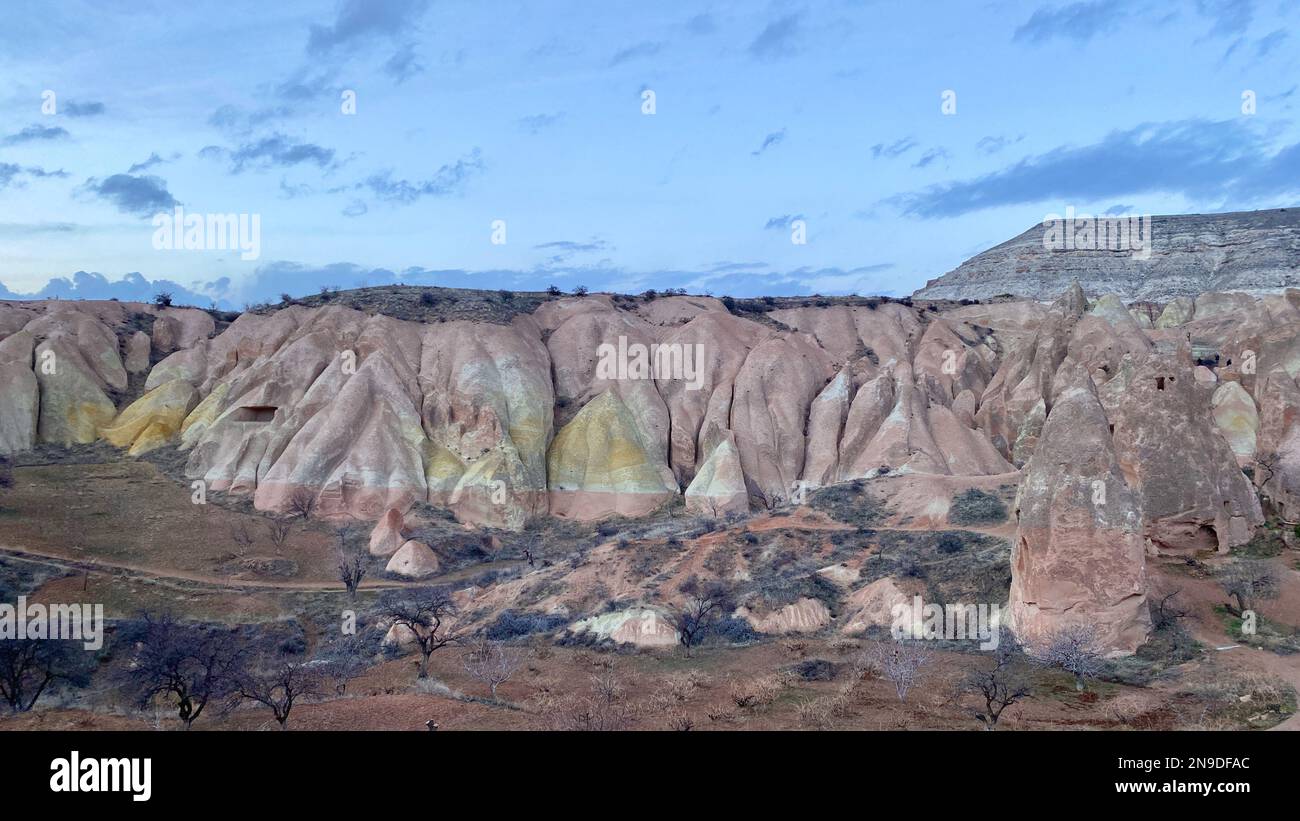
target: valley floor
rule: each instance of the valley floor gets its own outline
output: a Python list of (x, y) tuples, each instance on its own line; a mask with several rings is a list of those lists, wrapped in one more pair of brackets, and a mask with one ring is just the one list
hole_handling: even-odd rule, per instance
[[(1006, 563), (1009, 523), (954, 527), (947, 509), (916, 507), (917, 498), (935, 499), (934, 482), (994, 489), (1014, 486), (1016, 477), (900, 478), (872, 482), (870, 504), (880, 510), (870, 528), (851, 520), (866, 504), (809, 506), (701, 527), (680, 513), (618, 527), (560, 528), (543, 534), (533, 567), (516, 553), (509, 534), (486, 556), (471, 552), (437, 577), (416, 582), (372, 572), (352, 599), (336, 577), (331, 542), (357, 536), (324, 521), (299, 522), (278, 551), (259, 536), (251, 547), (233, 538), (242, 529), (259, 533), (267, 519), (234, 499), (194, 505), (187, 487), (150, 462), (107, 461), (83, 454), (78, 460), (20, 465), (0, 516), (0, 582), (38, 602), (103, 602), (109, 621), (134, 618), (144, 610), (227, 624), (295, 627), (310, 653), (341, 609), (364, 610), (384, 594), (438, 585), (472, 591), (478, 620), (486, 624), (525, 595), (544, 603), (568, 586), (591, 586), (586, 574), (599, 573), (612, 587), (609, 598), (628, 598), (628, 584), (642, 600), (654, 600), (656, 588), (703, 569), (714, 551), (789, 552), (788, 562), (869, 569), (872, 561), (915, 561), (930, 587), (969, 592), (982, 573)], [(944, 644), (902, 702), (891, 683), (863, 670), (860, 659), (873, 638), (845, 636), (833, 623), (808, 633), (754, 637), (741, 644), (710, 642), (686, 655), (679, 647), (638, 648), (555, 640), (556, 635), (522, 635), (510, 642), (524, 663), (491, 700), (486, 686), (468, 675), (456, 646), (433, 653), (428, 679), (416, 679), (415, 654), (381, 655), (340, 694), (310, 699), (293, 708), (290, 729), (421, 730), (431, 721), (441, 729), (684, 729), (979, 729), (977, 700), (957, 692), (963, 677), (986, 662), (979, 654)], [(1298, 728), (1294, 692), (1300, 688), (1300, 656), (1241, 645), (1222, 609), (1225, 596), (1210, 574), (1210, 556), (1151, 561), (1152, 600), (1179, 590), (1185, 645), (1175, 650), (1156, 648), (1092, 681), (1079, 693), (1068, 674), (1032, 667), (1032, 696), (1006, 709), (998, 729), (1073, 729)], [(107, 683), (95, 679), (89, 687), (45, 699), (30, 712), (0, 718), (0, 729), (170, 729), (179, 726), (172, 709), (160, 701), (144, 711), (122, 703)], [(1260, 609), (1274, 625), (1300, 625), (1300, 575), (1294, 549), (1278, 548), (1269, 557), (1283, 580), (1282, 590)], [(268, 711), (246, 705), (196, 722), (195, 730), (275, 728)], [(929, 549), (935, 533), (962, 533), (968, 547), (949, 557)], [(760, 573), (758, 556), (739, 573)], [(609, 602), (593, 602), (587, 612), (600, 612)]]

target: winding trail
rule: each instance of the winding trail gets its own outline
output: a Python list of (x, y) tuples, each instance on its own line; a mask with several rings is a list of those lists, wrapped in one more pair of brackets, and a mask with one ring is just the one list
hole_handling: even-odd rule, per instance
[[(327, 592), (347, 594), (340, 581), (277, 581), (250, 579), (237, 581), (230, 577), (171, 570), (139, 564), (104, 561), (97, 559), (75, 559), (55, 553), (0, 544), (0, 557), (65, 570), (139, 577), (174, 589), (189, 590), (197, 586), (219, 591), (238, 591), (263, 590), (289, 592)], [(442, 575), (420, 580), (403, 581), (395, 580), (363, 580), (359, 588), (363, 591), (414, 588), (422, 588), (467, 580), (489, 569), (501, 571), (522, 563), (514, 559), (488, 564), (479, 564)]]

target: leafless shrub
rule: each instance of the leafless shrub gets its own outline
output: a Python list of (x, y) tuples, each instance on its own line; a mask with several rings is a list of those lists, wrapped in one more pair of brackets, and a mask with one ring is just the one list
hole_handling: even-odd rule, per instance
[(1177, 590), (1165, 595), (1152, 605), (1153, 627), (1158, 630), (1176, 626), (1179, 620), (1187, 616), (1187, 611), (1179, 605), (1176, 599), (1182, 590)]
[(304, 521), (309, 521), (317, 509), (318, 501), (317, 496), (310, 488), (300, 487), (292, 493), (288, 501), (288, 508), (291, 513), (298, 516)]
[(832, 716), (828, 699), (818, 698), (800, 704), (796, 709), (796, 717), (800, 724), (813, 729), (822, 730), (831, 729), (833, 725)]
[(1241, 559), (1233, 562), (1219, 574), (1219, 582), (1229, 596), (1236, 600), (1236, 614), (1239, 615), (1246, 610), (1253, 609), (1257, 601), (1275, 598), (1279, 590), (1279, 580), (1275, 571), (1266, 561), (1255, 559)]
[(834, 719), (849, 717), (853, 712), (854, 686), (857, 682), (851, 682), (846, 686), (841, 688), (838, 692), (803, 703), (796, 708), (796, 716), (802, 725), (819, 730), (833, 729)]
[(1110, 700), (1106, 706), (1106, 712), (1112, 719), (1121, 724), (1127, 726), (1146, 711), (1145, 702), (1139, 695), (1125, 694)]
[(689, 700), (695, 689), (695, 685), (684, 677), (677, 676), (673, 676), (665, 679), (662, 686), (662, 690), (669, 698), (672, 702), (685, 702)]
[(998, 647), (994, 652), (993, 663), (989, 668), (970, 671), (958, 686), (958, 694), (972, 693), (983, 699), (983, 708), (974, 711), (974, 717), (983, 723), (986, 730), (994, 730), (1005, 709), (1032, 695), (1032, 685), (1019, 658), (1019, 645), (1013, 633), (1007, 627), (1001, 626)]
[(694, 719), (684, 712), (677, 711), (670, 714), (668, 720), (668, 726), (670, 730), (683, 732), (690, 731), (695, 728), (695, 723)]
[(728, 723), (732, 722), (736, 719), (736, 715), (735, 711), (722, 707), (714, 707), (705, 712), (710, 721), (717, 723)]
[(1256, 469), (1255, 474), (1256, 483), (1262, 495), (1269, 499), (1272, 495), (1269, 490), (1268, 485), (1276, 476), (1280, 469), (1281, 457), (1275, 450), (1269, 450), (1258, 454), (1255, 458)]
[(281, 553), (287, 542), (290, 532), (290, 522), (279, 519), (274, 519), (268, 523), (268, 537), (273, 545), (277, 555)]
[(730, 686), (730, 697), (733, 703), (740, 709), (753, 710), (768, 706), (779, 696), (784, 687), (780, 679), (774, 675), (767, 675), (741, 682), (733, 681)]
[(627, 729), (635, 719), (635, 709), (624, 701), (624, 689), (611, 668), (591, 676), (589, 695), (547, 699), (543, 702), (541, 712), (552, 729), (570, 731), (615, 731)]
[(331, 684), (336, 696), (344, 696), (351, 681), (362, 675), (369, 668), (369, 659), (365, 649), (365, 642), (359, 634), (346, 637), (328, 650), (319, 661), (322, 676)]
[(905, 701), (907, 693), (918, 684), (922, 677), (922, 668), (932, 661), (932, 654), (917, 640), (896, 640), (888, 642), (877, 641), (869, 645), (864, 652), (864, 667), (871, 670), (883, 679), (891, 682), (900, 701)]
[(807, 648), (807, 642), (801, 639), (788, 639), (781, 642), (779, 646), (784, 653), (794, 658), (801, 658), (806, 654)]
[(686, 600), (675, 616), (675, 626), (686, 655), (690, 656), (692, 647), (698, 643), (707, 633), (711, 626), (728, 607), (728, 593), (724, 585), (718, 582), (702, 583), (693, 575), (682, 585), (681, 590), (686, 595)]
[(837, 638), (830, 641), (827, 645), (828, 649), (837, 654), (842, 656), (851, 655), (857, 652), (861, 646), (859, 642), (853, 639)]
[(699, 670), (687, 670), (683, 677), (686, 682), (695, 689), (706, 689), (711, 686), (712, 681), (707, 674)]
[(1039, 662), (1047, 666), (1063, 670), (1074, 675), (1076, 691), (1084, 691), (1086, 684), (1085, 677), (1093, 676), (1102, 668), (1102, 658), (1096, 628), (1088, 623), (1062, 626), (1048, 635), (1043, 645), (1036, 655)]
[(366, 557), (360, 550), (348, 549), (345, 532), (341, 529), (337, 532), (338, 546), (338, 565), (339, 577), (351, 599), (355, 600), (358, 589), (366, 574)]
[(233, 526), (230, 531), (231, 540), (236, 544), (237, 552), (242, 558), (248, 552), (256, 542), (256, 538), (251, 532), (247, 523), (241, 520), (240, 522)]
[(492, 700), (497, 700), (498, 687), (510, 679), (523, 664), (523, 653), (507, 646), (502, 641), (489, 641), (483, 638), (473, 644), (462, 656), (462, 662), (467, 673), (472, 678), (489, 686)]

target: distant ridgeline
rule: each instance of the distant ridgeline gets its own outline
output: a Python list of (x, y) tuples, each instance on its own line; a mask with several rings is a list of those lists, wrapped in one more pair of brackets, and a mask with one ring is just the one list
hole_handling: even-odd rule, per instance
[(1165, 301), (1212, 291), (1239, 291), (1254, 294), (1273, 293), (1289, 287), (1300, 287), (1300, 208), (1202, 215), (1087, 217), (1068, 209), (1062, 214), (1054, 214), (1014, 238), (977, 255), (913, 294), (918, 299), (985, 299), (1006, 293), (1050, 301), (1076, 278), (1088, 294), (1114, 293), (1127, 300)]

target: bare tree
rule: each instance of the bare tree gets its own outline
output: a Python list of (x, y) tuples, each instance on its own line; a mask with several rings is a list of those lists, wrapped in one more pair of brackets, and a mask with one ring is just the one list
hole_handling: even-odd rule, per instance
[(499, 686), (509, 680), (522, 665), (524, 658), (522, 653), (507, 646), (502, 641), (489, 641), (484, 637), (471, 646), (463, 656), (462, 660), (466, 671), (472, 678), (489, 686), (492, 700), (497, 700), (497, 691)]
[(1074, 624), (1061, 627), (1049, 634), (1038, 656), (1038, 660), (1045, 665), (1074, 674), (1076, 691), (1085, 691), (1086, 678), (1099, 672), (1103, 664), (1096, 627), (1089, 624)]
[(256, 539), (249, 529), (247, 523), (241, 520), (231, 528), (230, 534), (232, 541), (236, 544), (239, 555), (244, 556), (255, 543)]
[(268, 537), (274, 546), (276, 554), (280, 554), (287, 543), (290, 534), (291, 526), (288, 521), (281, 519), (273, 519), (268, 524)]
[(284, 662), (244, 673), (239, 679), (236, 690), (239, 698), (256, 702), (270, 708), (281, 729), (286, 729), (292, 708), (299, 699), (320, 696), (321, 673), (316, 665), (293, 662)]
[(976, 694), (984, 699), (983, 711), (976, 710), (973, 715), (984, 724), (986, 730), (993, 731), (1005, 709), (1019, 701), (1031, 696), (1032, 685), (1020, 660), (1020, 646), (1015, 636), (1005, 625), (999, 629), (999, 643), (993, 654), (993, 662), (990, 668), (970, 671), (959, 686), (959, 692)]
[(1260, 492), (1267, 497), (1272, 495), (1268, 492), (1268, 484), (1275, 478), (1281, 467), (1281, 456), (1274, 450), (1268, 450), (1260, 453), (1255, 457), (1256, 474), (1255, 479)]
[(1236, 600), (1236, 615), (1240, 615), (1245, 611), (1253, 608), (1257, 601), (1275, 598), (1279, 591), (1279, 580), (1275, 571), (1266, 561), (1254, 559), (1235, 560), (1219, 576), (1220, 583), (1227, 593)]
[(1181, 591), (1180, 589), (1167, 594), (1152, 604), (1151, 611), (1154, 629), (1159, 630), (1171, 627), (1177, 626), (1179, 620), (1187, 616), (1187, 611), (1175, 602)]
[(232, 694), (243, 671), (246, 648), (233, 631), (178, 623), (168, 615), (156, 617), (146, 614), (142, 624), (126, 633), (126, 641), (134, 641), (136, 651), (121, 674), (140, 709), (146, 709), (158, 695), (174, 700), (179, 718), (187, 731), (201, 715), (208, 704)]
[(89, 653), (76, 641), (25, 638), (0, 640), (0, 695), (13, 713), (30, 711), (39, 698), (53, 686), (62, 682), (81, 686), (89, 682)]
[(920, 682), (922, 675), (922, 668), (931, 662), (933, 656), (918, 640), (895, 640), (890, 642), (874, 642), (864, 650), (864, 666), (874, 672), (882, 678), (894, 684), (899, 701), (905, 701), (907, 693)]
[(323, 677), (329, 680), (336, 695), (341, 697), (346, 695), (348, 684), (366, 671), (369, 666), (369, 659), (364, 640), (360, 635), (350, 635), (326, 649), (318, 660)]
[(292, 493), (288, 501), (288, 506), (291, 513), (300, 517), (305, 521), (309, 521), (316, 510), (318, 502), (317, 496), (310, 488), (300, 487)]
[(338, 541), (338, 561), (339, 577), (348, 593), (350, 598), (355, 600), (360, 585), (366, 574), (366, 556), (361, 551), (348, 548), (346, 540), (346, 531), (340, 528), (336, 533)]
[(445, 592), (438, 590), (418, 599), (392, 601), (384, 607), (381, 616), (396, 626), (405, 628), (417, 645), (421, 656), (417, 678), (427, 678), (429, 660), (432, 653), (450, 644), (457, 643), (461, 639), (449, 622), (455, 613), (454, 606)]
[(724, 585), (719, 582), (703, 584), (695, 576), (691, 576), (681, 587), (681, 591), (686, 595), (686, 600), (675, 616), (675, 626), (679, 636), (679, 641), (685, 649), (685, 654), (689, 656), (692, 648), (706, 635), (710, 627), (727, 608), (728, 600), (728, 593)]

